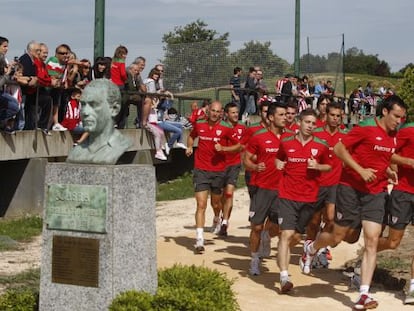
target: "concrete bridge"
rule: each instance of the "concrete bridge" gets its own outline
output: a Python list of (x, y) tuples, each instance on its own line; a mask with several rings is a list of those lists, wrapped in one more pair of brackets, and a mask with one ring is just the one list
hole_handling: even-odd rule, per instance
[[(0, 134), (0, 217), (20, 217), (27, 214), (41, 214), (43, 207), (45, 167), (48, 162), (64, 162), (73, 144), (74, 140), (70, 132), (51, 132), (52, 136), (46, 136), (40, 131), (19, 131), (16, 135)], [(185, 157), (183, 149), (173, 149), (167, 161), (160, 161), (154, 158), (154, 147), (152, 135), (145, 130), (137, 129), (125, 129), (120, 131), (126, 136), (130, 138), (133, 143), (126, 153), (120, 158), (121, 163), (152, 164), (156, 165), (157, 180), (164, 180), (191, 169), (192, 161)], [(184, 131), (184, 142), (189, 132)]]

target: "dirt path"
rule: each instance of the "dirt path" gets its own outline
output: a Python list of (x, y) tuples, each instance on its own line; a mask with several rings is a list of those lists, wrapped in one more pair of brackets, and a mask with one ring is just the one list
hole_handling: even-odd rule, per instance
[[(255, 277), (250, 277), (247, 273), (250, 261), (250, 255), (248, 249), (248, 241), (249, 229), (247, 219), (249, 201), (247, 191), (243, 189), (236, 192), (234, 208), (229, 230), (229, 236), (226, 240), (220, 239), (210, 233), (206, 232), (206, 252), (202, 255), (194, 255), (193, 251), (194, 237), (194, 216), (195, 200), (191, 199), (164, 202), (157, 204), (157, 231), (158, 241), (157, 246), (158, 268), (169, 267), (176, 263), (201, 265), (219, 270), (234, 280), (234, 289), (237, 294), (242, 311), (271, 310), (277, 309), (286, 311), (307, 310), (350, 310), (358, 294), (355, 290), (349, 288), (349, 279), (343, 276), (339, 270), (346, 261), (355, 258), (357, 250), (361, 247), (360, 243), (352, 245), (342, 243), (332, 251), (334, 259), (329, 269), (314, 270), (314, 275), (307, 276), (300, 273), (298, 263), (301, 252), (301, 244), (293, 249), (291, 263), (289, 270), (295, 287), (292, 295), (279, 295), (278, 290), (279, 272), (276, 263), (276, 251), (277, 239), (272, 241), (272, 251), (271, 258), (264, 260), (262, 268), (262, 275)], [(39, 236), (31, 243), (23, 245), (23, 251), (1, 253), (0, 260), (0, 275), (15, 274), (29, 268), (38, 267), (40, 260), (40, 248), (41, 240)], [(407, 310), (414, 310), (414, 306), (402, 306), (402, 292), (385, 291), (378, 287), (374, 287), (373, 291), (380, 304), (376, 310), (392, 311)], [(207, 225), (212, 219), (212, 210), (208, 208)]]

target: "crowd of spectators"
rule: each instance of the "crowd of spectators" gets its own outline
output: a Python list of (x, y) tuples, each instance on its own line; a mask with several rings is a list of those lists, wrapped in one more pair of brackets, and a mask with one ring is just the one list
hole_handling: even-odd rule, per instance
[(166, 160), (171, 148), (175, 147), (187, 149), (182, 140), (182, 133), (184, 128), (189, 128), (193, 125), (187, 118), (180, 116), (172, 106), (173, 102), (173, 94), (165, 88), (163, 79), (164, 65), (158, 64), (154, 67), (146, 79), (141, 76), (147, 60), (142, 56), (136, 57), (130, 65), (126, 67), (126, 60), (128, 53), (127, 47), (121, 45), (116, 48), (112, 57), (99, 56), (93, 62), (85, 58), (79, 59), (69, 45), (61, 44), (56, 47), (53, 55), (49, 57), (49, 49), (47, 45), (33, 40), (28, 43), (24, 54), (9, 61), (7, 55), (9, 44), (9, 39), (0, 36), (0, 130), (7, 134), (12, 135), (21, 130), (41, 130), (44, 135), (50, 136), (55, 131), (72, 131), (76, 145), (89, 137), (83, 128), (80, 115), (82, 90), (94, 79), (109, 79), (119, 88), (122, 94), (122, 108), (116, 119), (116, 127), (122, 129), (126, 127), (130, 109), (130, 105), (135, 105), (137, 113), (135, 120), (136, 128), (146, 129), (153, 135), (156, 148), (156, 158), (160, 160)]

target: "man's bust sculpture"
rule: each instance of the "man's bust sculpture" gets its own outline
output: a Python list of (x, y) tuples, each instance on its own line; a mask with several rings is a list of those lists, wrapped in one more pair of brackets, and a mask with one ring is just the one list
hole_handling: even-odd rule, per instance
[(81, 97), (81, 117), (84, 129), (89, 133), (88, 137), (83, 143), (76, 146), (70, 151), (66, 161), (72, 163), (103, 164), (115, 164), (122, 154), (129, 148), (131, 144), (130, 140), (123, 136), (119, 131), (114, 128), (114, 119), (118, 114), (121, 108), (121, 96), (119, 88), (109, 80), (105, 79), (98, 79), (89, 83), (85, 88)]

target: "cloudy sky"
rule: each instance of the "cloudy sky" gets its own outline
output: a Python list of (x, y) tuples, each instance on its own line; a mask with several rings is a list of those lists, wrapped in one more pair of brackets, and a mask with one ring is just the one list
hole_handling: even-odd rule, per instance
[[(127, 62), (131, 62), (135, 57), (141, 55), (147, 57), (147, 68), (158, 62), (163, 56), (162, 36), (169, 31), (173, 31), (175, 26), (183, 26), (199, 19), (208, 24), (208, 28), (216, 30), (220, 34), (228, 32), (232, 51), (242, 47), (245, 42), (256, 40), (261, 42), (270, 41), (274, 53), (292, 63), (294, 55), (294, 46), (295, 0), (154, 0), (150, 1), (136, 0), (106, 0), (106, 19), (105, 54), (111, 57), (116, 46), (120, 44), (126, 45), (129, 50)], [(345, 50), (355, 46), (366, 54), (373, 54), (390, 65), (392, 71), (397, 71), (414, 60), (414, 48), (412, 15), (414, 11), (414, 0), (379, 1), (375, 0), (301, 0), (301, 55), (307, 53), (307, 38), (309, 38), (309, 49), (312, 54), (326, 55), (333, 51), (340, 52), (343, 33), (345, 38)], [(80, 58), (93, 58), (94, 10), (95, 0), (1, 0), (2, 24), (0, 35), (7, 37), (10, 41), (9, 59), (22, 54), (28, 41), (32, 39), (47, 43), (52, 54), (58, 43), (68, 43)]]

